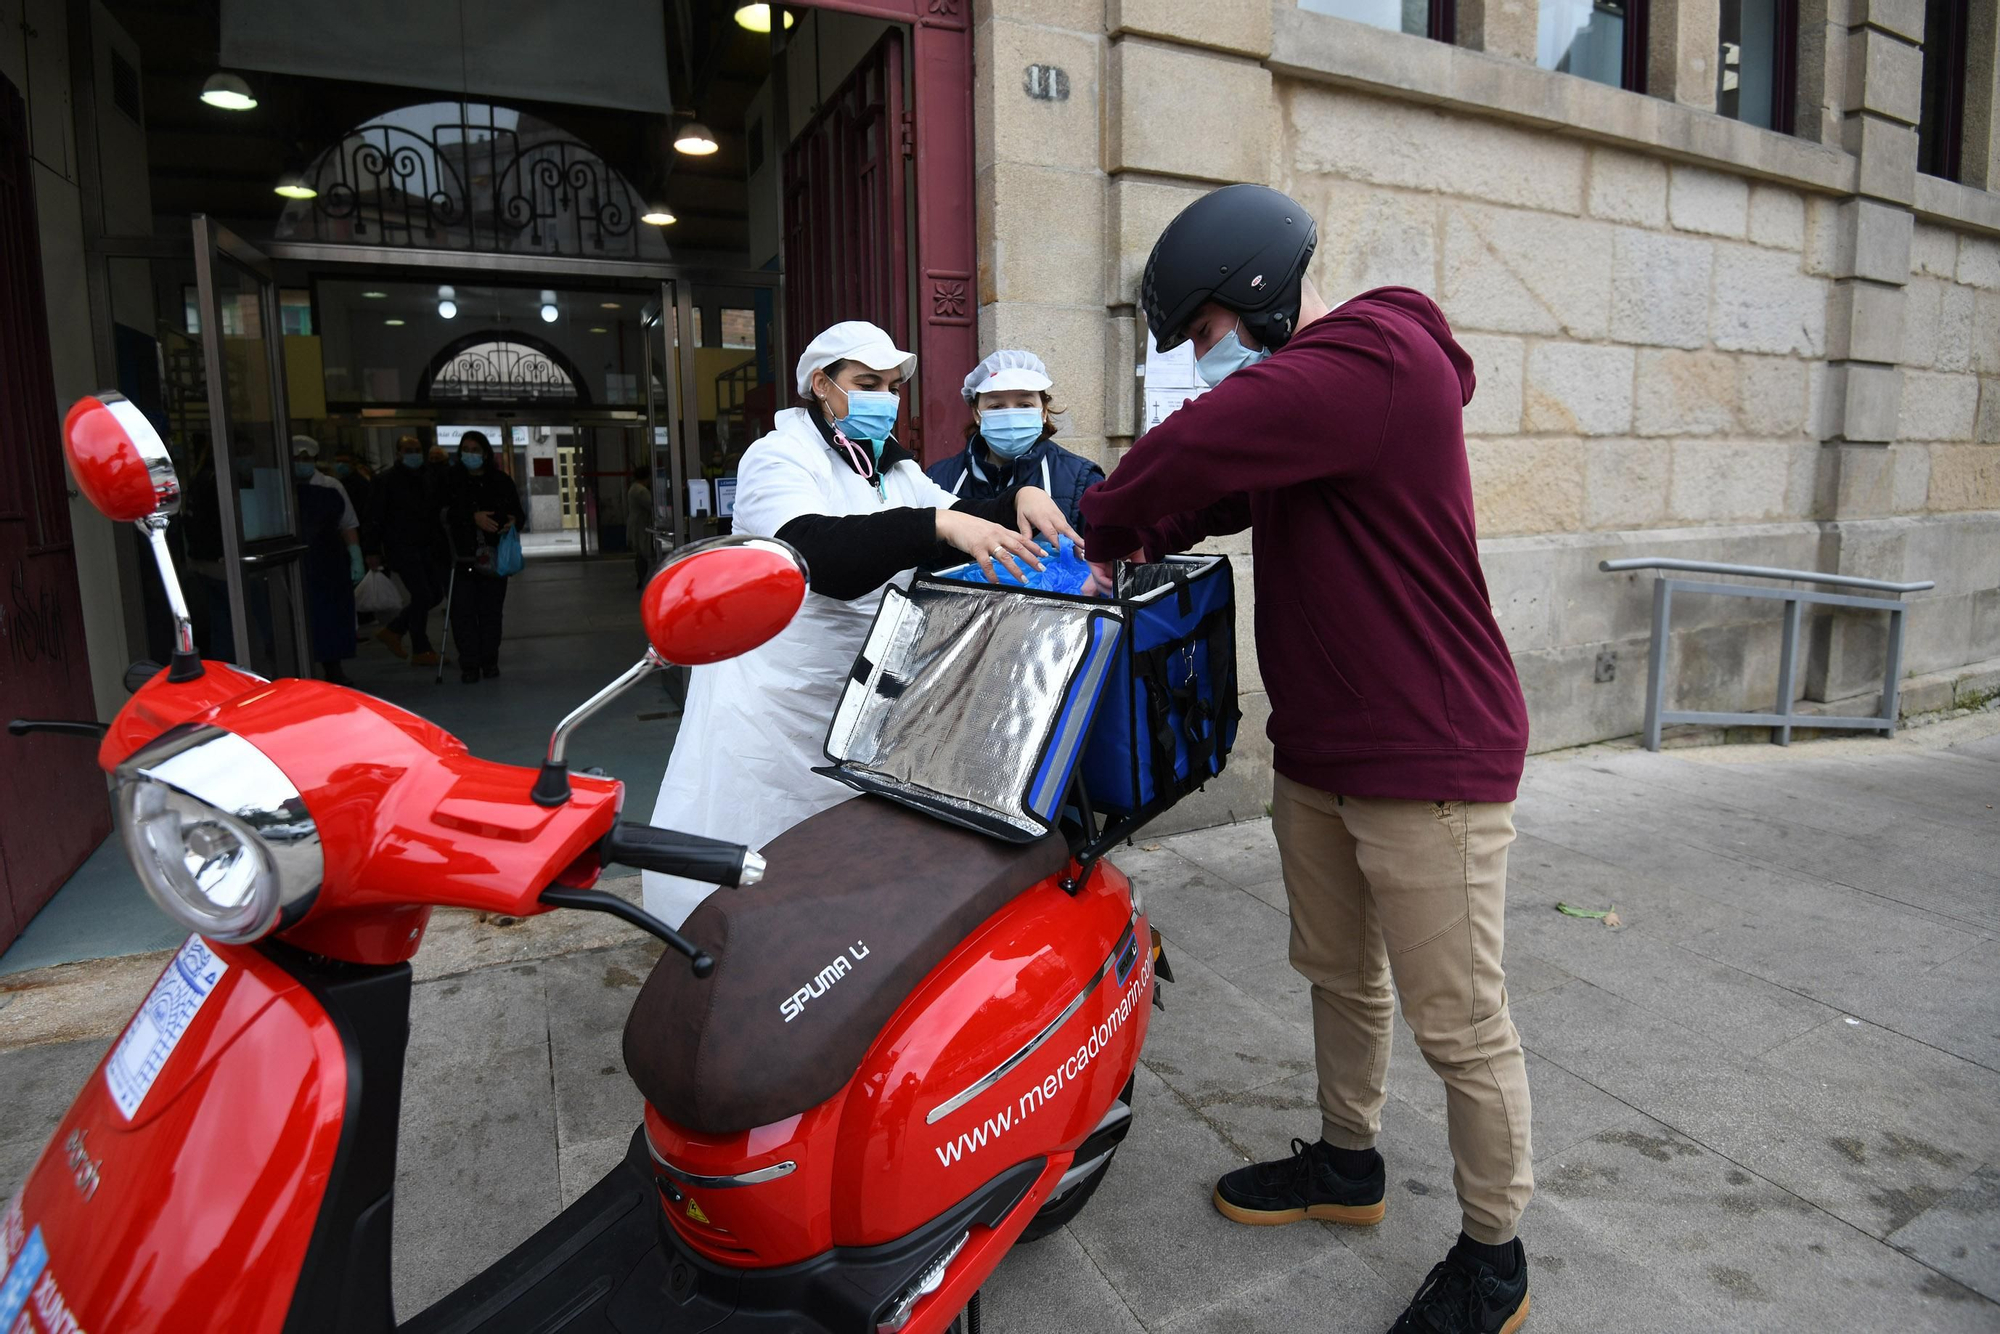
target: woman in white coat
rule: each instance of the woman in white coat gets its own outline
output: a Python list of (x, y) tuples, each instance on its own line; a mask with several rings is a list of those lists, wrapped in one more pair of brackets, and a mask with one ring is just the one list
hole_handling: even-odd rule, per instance
[[(873, 323), (850, 321), (834, 325), (814, 340), (798, 361), (796, 383), (804, 406), (778, 412), (773, 431), (753, 444), (740, 461), (733, 519), (735, 532), (777, 537), (803, 552), (811, 575), (805, 604), (786, 631), (750, 654), (692, 671), (682, 722), (652, 817), (654, 825), (759, 847), (799, 822), (856, 795), (852, 789), (811, 771), (824, 762), (823, 742), (834, 708), (888, 584), (971, 557), (992, 577), (995, 561), (1020, 574), (1022, 565), (1040, 566), (1031, 534), (1075, 536), (1052, 497), (1037, 487), (1023, 487), (984, 501), (960, 501), (933, 482), (893, 435), (903, 389), (917, 361)], [(647, 910), (677, 927), (714, 886), (647, 872), (643, 896)]]

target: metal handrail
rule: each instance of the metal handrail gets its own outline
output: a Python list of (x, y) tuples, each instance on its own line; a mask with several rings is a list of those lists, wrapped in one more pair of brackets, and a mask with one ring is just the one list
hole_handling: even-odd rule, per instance
[(1599, 569), (1604, 572), (1650, 569), (1675, 570), (1699, 573), (1734, 575), (1792, 581), (1803, 581), (1888, 592), (1904, 593), (1928, 590), (1935, 587), (1935, 581), (1896, 582), (1820, 572), (1672, 558), (1639, 557), (1600, 561)]
[[(1660, 750), (1663, 725), (1673, 723), (1769, 726), (1774, 744), (1789, 745), (1794, 726), (1870, 730), (1895, 735), (1906, 606), (1900, 595), (1934, 588), (1935, 581), (1894, 582), (1818, 572), (1659, 557), (1633, 557), (1599, 562), (1604, 573), (1641, 570), (1678, 571), (1836, 585), (1899, 595), (1888, 599), (1747, 584), (1728, 584), (1678, 579), (1664, 573), (1654, 583), (1643, 743), (1648, 750)], [(1672, 604), (1675, 592), (1733, 596), (1784, 603), (1778, 686), (1774, 709), (1769, 712), (1729, 712), (1670, 710), (1665, 707), (1665, 674)], [(1866, 717), (1815, 715), (1806, 720), (1794, 712), (1793, 696), (1803, 607), (1809, 605), (1886, 612), (1890, 620), (1882, 695), (1878, 714)]]

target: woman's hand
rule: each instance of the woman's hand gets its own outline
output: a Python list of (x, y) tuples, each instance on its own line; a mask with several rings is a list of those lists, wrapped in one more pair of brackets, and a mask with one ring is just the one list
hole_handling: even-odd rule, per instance
[(1036, 487), (1023, 487), (1016, 493), (1015, 506), (1018, 529), (1023, 537), (1032, 539), (1037, 532), (1043, 535), (1051, 545), (1056, 545), (1059, 536), (1067, 536), (1075, 547), (1081, 548), (1084, 542), (1069, 523), (1062, 509), (1046, 491)]
[(491, 511), (475, 511), (472, 516), (475, 524), (480, 530), (489, 533), (496, 533), (500, 531), (500, 526), (494, 519)]
[(1017, 560), (1024, 562), (1037, 571), (1042, 568), (1041, 550), (1029, 537), (958, 509), (940, 509), (935, 512), (935, 527), (937, 539), (974, 558), (990, 582), (998, 582), (994, 567), (996, 560), (1025, 583), (1026, 577)]

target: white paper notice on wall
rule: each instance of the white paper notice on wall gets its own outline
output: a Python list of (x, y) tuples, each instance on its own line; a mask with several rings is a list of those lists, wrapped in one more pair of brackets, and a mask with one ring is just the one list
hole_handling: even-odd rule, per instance
[(1201, 379), (1196, 369), (1192, 342), (1184, 342), (1169, 352), (1161, 353), (1149, 331), (1143, 377), (1141, 435), (1147, 432), (1188, 401), (1206, 392), (1209, 387)]

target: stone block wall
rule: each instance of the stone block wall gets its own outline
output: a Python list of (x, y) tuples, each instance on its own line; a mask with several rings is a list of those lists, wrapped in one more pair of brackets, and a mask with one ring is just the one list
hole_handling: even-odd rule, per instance
[[(989, 0), (994, 64), (981, 89), (1000, 127), (1043, 116), (1038, 133), (994, 135), (994, 183), (982, 196), (982, 236), (991, 235), (995, 282), (982, 282), (982, 340), (1037, 339), (1060, 384), (1103, 394), (1099, 405), (1074, 404), (1070, 442), (1112, 463), (1133, 441), (1138, 279), (1157, 233), (1184, 204), (1221, 181), (1261, 180), (1293, 193), (1320, 223), (1313, 278), (1333, 303), (1380, 284), (1410, 285), (1437, 299), (1476, 365), (1480, 386), (1464, 417), (1487, 577), (1527, 692), (1537, 750), (1632, 733), (1641, 723), (1651, 577), (1600, 574), (1600, 558), (1650, 554), (1938, 581), (1913, 601), (1904, 666), (1915, 674), (2000, 656), (2000, 206), (1982, 157), (1961, 186), (1914, 173), (1922, 33), (1898, 7), (1802, 3), (1799, 135), (1776, 135), (1713, 114), (1713, 3), (1655, 4), (1651, 97), (1533, 68), (1534, 2), (1460, 6), (1459, 47), (1300, 11), (1291, 0), (1178, 5), (1148, 0)], [(1773, 604), (1688, 597), (1676, 611), (1669, 670), (1682, 708), (1765, 708), (1776, 690), (1778, 618)], [(1880, 684), (1882, 616), (1819, 616), (1796, 693), (1831, 700)], [(1240, 773), (1176, 816), (1195, 823), (1260, 808), (1268, 754), (1246, 730)], [(1072, 60), (1071, 89), (1097, 88), (1094, 119), (1077, 107), (1019, 107), (1020, 63)], [(1996, 136), (1969, 125), (1968, 162)], [(1248, 602), (1248, 545), (1240, 543), (1239, 576)]]

